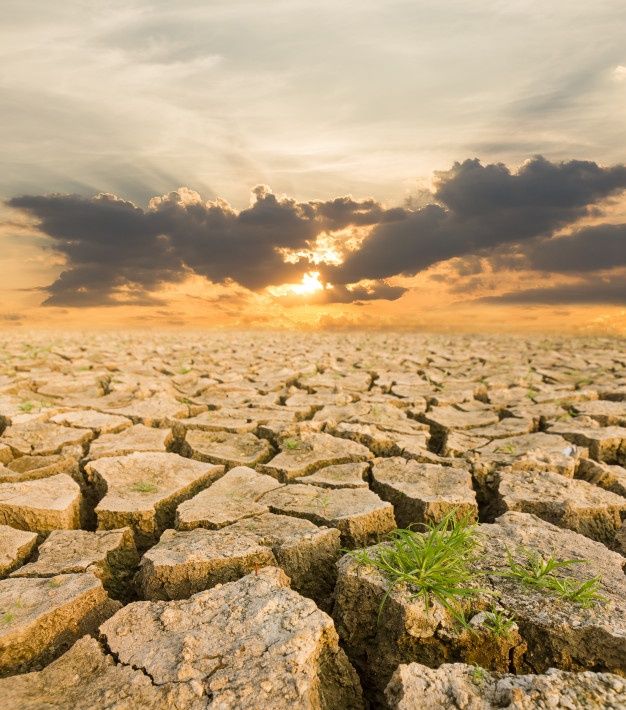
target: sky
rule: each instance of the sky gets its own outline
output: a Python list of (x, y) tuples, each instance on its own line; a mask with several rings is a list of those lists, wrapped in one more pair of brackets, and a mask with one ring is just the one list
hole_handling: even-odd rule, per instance
[(323, 0), (127, 2), (3, 0), (0, 39), (0, 203), (0, 328), (39, 327), (393, 328), (447, 331), (555, 331), (626, 334), (626, 7), (622, 0), (542, 0)]

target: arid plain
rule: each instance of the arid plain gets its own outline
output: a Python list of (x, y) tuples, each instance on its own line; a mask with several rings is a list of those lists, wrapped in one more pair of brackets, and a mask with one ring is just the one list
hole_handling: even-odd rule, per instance
[(626, 704), (626, 449), (626, 346), (621, 339), (423, 335), (384, 333), (95, 333), (55, 335), (13, 332), (0, 334), (0, 694), (10, 709), (68, 708), (268, 708), (623, 708)]

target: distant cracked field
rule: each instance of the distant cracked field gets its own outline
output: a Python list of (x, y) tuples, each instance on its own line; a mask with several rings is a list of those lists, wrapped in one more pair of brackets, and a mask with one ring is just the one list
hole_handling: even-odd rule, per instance
[[(194, 333), (154, 335), (123, 333), (54, 336), (0, 334), (0, 696), (10, 709), (286, 708), (624, 708), (626, 699), (626, 342), (612, 339), (531, 339), (383, 334)], [(401, 580), (382, 563), (392, 554), (439, 541), (443, 556), (405, 568)], [(443, 581), (437, 589), (418, 584), (425, 570)], [(459, 531), (455, 569), (445, 567)], [(406, 538), (391, 533), (398, 528), (413, 530)]]

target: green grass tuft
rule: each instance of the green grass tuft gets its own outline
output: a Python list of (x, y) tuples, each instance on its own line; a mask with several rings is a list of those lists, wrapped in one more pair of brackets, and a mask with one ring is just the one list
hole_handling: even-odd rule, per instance
[(302, 448), (303, 442), (296, 438), (287, 438), (282, 441), (282, 448), (289, 450), (296, 450)]
[(545, 558), (533, 551), (525, 550), (523, 563), (516, 562), (507, 550), (508, 570), (501, 575), (516, 580), (527, 586), (553, 593), (563, 599), (576, 603), (585, 608), (590, 608), (594, 603), (606, 600), (599, 593), (600, 577), (593, 577), (583, 582), (570, 578), (557, 576), (555, 572), (560, 569), (578, 564), (584, 564), (585, 560), (571, 559), (559, 560), (553, 557)]
[(455, 508), (437, 523), (426, 526), (426, 532), (421, 534), (405, 529), (396, 529), (387, 538), (389, 544), (384, 544), (372, 551), (365, 549), (348, 552), (360, 564), (371, 566), (381, 571), (390, 583), (389, 587), (381, 603), (380, 612), (393, 590), (400, 585), (406, 585), (414, 598), (421, 598), (428, 609), (433, 598), (437, 600), (462, 623), (464, 619), (459, 602), (483, 591), (474, 584), (479, 576), (470, 566), (479, 545), (475, 524), (470, 514), (459, 517)]

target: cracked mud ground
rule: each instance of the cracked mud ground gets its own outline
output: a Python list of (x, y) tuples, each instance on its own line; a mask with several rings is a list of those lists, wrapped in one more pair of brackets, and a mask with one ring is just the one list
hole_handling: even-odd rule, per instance
[[(529, 339), (381, 334), (198, 334), (150, 336), (120, 333), (61, 337), (27, 334), (0, 338), (0, 693), (6, 708), (217, 708), (624, 708), (626, 704), (626, 351), (624, 341), (605, 339)], [(435, 524), (451, 512), (476, 518), (480, 552), (475, 564), (480, 589), (464, 607), (465, 624), (435, 598), (428, 606), (405, 585), (393, 587), (378, 569), (360, 564), (347, 550), (379, 549), (394, 528)], [(577, 560), (559, 570), (562, 585), (595, 581), (598, 594), (591, 605), (518, 582), (502, 572), (508, 560), (541, 559)], [(494, 604), (508, 623), (499, 634), (487, 622)]]

